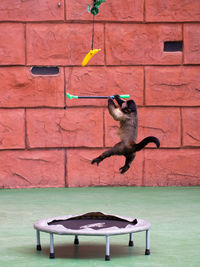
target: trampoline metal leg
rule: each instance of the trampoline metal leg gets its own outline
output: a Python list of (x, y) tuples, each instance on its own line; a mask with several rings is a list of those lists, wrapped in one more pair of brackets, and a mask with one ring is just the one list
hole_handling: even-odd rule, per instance
[(50, 233), (50, 257), (51, 259), (55, 258), (54, 249), (54, 241), (53, 234)]
[(146, 230), (146, 246), (145, 255), (150, 255), (150, 251), (149, 242), (149, 230)]
[(37, 246), (36, 247), (37, 251), (41, 251), (41, 247), (40, 238), (40, 231), (38, 230), (36, 230)]
[(130, 233), (129, 245), (130, 247), (134, 246), (133, 239), (133, 233)]
[(106, 250), (105, 261), (109, 261), (110, 259), (110, 236), (106, 236)]

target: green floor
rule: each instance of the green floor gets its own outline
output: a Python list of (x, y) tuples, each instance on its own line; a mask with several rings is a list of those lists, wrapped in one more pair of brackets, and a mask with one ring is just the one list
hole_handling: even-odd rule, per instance
[[(192, 266), (196, 267), (200, 266), (200, 187), (179, 187), (155, 188), (115, 187), (107, 188), (100, 187), (98, 188), (65, 188), (0, 190), (0, 266), (4, 267), (17, 266), (23, 267), (58, 266), (77, 266), (86, 267), (121, 266), (160, 267), (164, 266), (177, 267)], [(42, 251), (38, 253), (35, 249), (36, 241), (33, 223), (39, 219), (68, 214), (74, 214), (83, 213), (89, 211), (101, 211), (121, 215), (141, 218), (150, 221), (152, 225), (150, 233), (150, 242), (151, 256), (144, 256), (145, 244), (145, 232), (138, 233), (134, 234), (135, 247), (128, 247), (128, 235), (115, 236), (111, 237), (111, 261), (104, 262), (105, 246), (105, 237), (80, 237), (80, 244), (78, 248), (73, 245), (73, 236), (54, 236), (55, 244), (55, 259), (49, 259), (49, 234), (41, 233), (41, 237)]]

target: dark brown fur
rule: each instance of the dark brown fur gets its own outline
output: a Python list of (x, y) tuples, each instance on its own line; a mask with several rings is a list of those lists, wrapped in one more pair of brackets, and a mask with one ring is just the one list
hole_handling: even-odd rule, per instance
[(121, 141), (114, 146), (103, 153), (98, 157), (92, 160), (91, 164), (97, 163), (97, 165), (106, 158), (115, 155), (121, 155), (125, 156), (126, 160), (125, 161), (125, 165), (120, 168), (121, 173), (125, 173), (129, 168), (136, 155), (136, 152), (144, 148), (147, 144), (151, 142), (155, 143), (158, 148), (160, 145), (159, 139), (153, 136), (147, 137), (137, 144), (138, 119), (137, 114), (137, 107), (134, 101), (132, 100), (125, 101), (121, 99), (118, 95), (115, 95), (114, 98), (117, 102), (119, 106), (117, 108), (112, 98), (108, 98), (108, 110), (111, 115), (116, 121), (120, 121), (120, 125), (119, 134)]

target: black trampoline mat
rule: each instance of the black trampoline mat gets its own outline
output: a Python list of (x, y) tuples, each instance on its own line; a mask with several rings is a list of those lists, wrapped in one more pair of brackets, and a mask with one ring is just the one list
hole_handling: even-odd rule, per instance
[(61, 225), (68, 229), (75, 230), (82, 230), (90, 228), (90, 229), (97, 230), (109, 228), (114, 227), (116, 227), (120, 229), (125, 228), (129, 225), (136, 225), (137, 223), (137, 219), (135, 219), (131, 221), (124, 219), (121, 218), (117, 216), (110, 215), (106, 215), (100, 212), (93, 212), (82, 215), (73, 217), (66, 219), (55, 219), (48, 223), (48, 225)]
[(131, 221), (124, 219), (114, 215), (106, 215), (100, 212), (90, 212), (85, 214), (76, 216), (66, 219), (55, 219), (50, 222), (48, 222), (48, 225), (61, 225), (65, 227), (66, 229), (75, 230), (93, 229), (94, 230), (106, 229), (107, 228), (116, 227), (120, 229), (124, 228), (128, 225), (136, 225), (137, 223), (137, 219), (135, 219)]
[(112, 220), (94, 219), (69, 219), (65, 220), (55, 220), (51, 222), (48, 223), (48, 225), (63, 225), (65, 228), (75, 230), (82, 230), (90, 228), (94, 230), (96, 230), (114, 227), (120, 228), (124, 228), (128, 225), (135, 225), (135, 223), (127, 222), (129, 221)]

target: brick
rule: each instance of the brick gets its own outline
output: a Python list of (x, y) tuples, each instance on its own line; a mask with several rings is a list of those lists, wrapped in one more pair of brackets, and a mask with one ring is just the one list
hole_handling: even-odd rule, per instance
[(24, 110), (17, 109), (17, 110), (13, 109), (11, 110), (5, 109), (1, 109), (0, 112), (0, 149), (11, 149), (24, 148), (25, 146), (25, 133)]
[(64, 168), (64, 150), (47, 150), (20, 151), (14, 150), (16, 151), (0, 151), (0, 188), (21, 188), (44, 187), (65, 187)]
[[(124, 4), (124, 0), (115, 0), (114, 2), (112, 1), (107, 1), (105, 2), (100, 6), (98, 15), (95, 16), (95, 20), (102, 21), (102, 20), (111, 21), (143, 21), (144, 0), (126, 0), (126, 4)], [(86, 0), (79, 1), (73, 0), (67, 0), (66, 5), (67, 6), (66, 11), (66, 16), (68, 20), (92, 20), (93, 16), (89, 13), (88, 14), (87, 6), (88, 2), (89, 4), (91, 3)]]
[[(187, 64), (200, 64), (200, 23), (198, 24), (188, 24), (184, 25), (184, 63)], [(200, 1), (199, 4), (200, 6)]]
[(59, 0), (60, 4), (61, 2), (61, 7), (58, 7), (57, 3), (54, 2), (56, 1), (48, 0), (42, 0), (29, 1), (15, 0), (9, 1), (5, 0), (1, 0), (0, 19), (2, 21), (33, 21), (54, 20), (64, 20), (64, 0)]
[(200, 146), (200, 127), (199, 129), (200, 121), (200, 108), (184, 108), (182, 111), (183, 129), (183, 145), (186, 146)]
[(163, 21), (168, 22), (189, 21), (199, 21), (200, 19), (200, 14), (199, 12), (200, 8), (200, 4), (199, 0), (187, 1), (189, 0), (164, 0), (166, 1), (160, 0), (146, 0), (145, 3), (146, 3), (145, 7), (146, 15), (146, 21), (156, 22)]
[(21, 65), (25, 64), (25, 56), (24, 37), (24, 25), (22, 24), (8, 23), (1, 23), (0, 26), (0, 65)]
[[(34, 23), (36, 24), (27, 24), (27, 60), (28, 64), (33, 65), (81, 65), (82, 61), (86, 54), (90, 51), (91, 47), (92, 31), (92, 24), (54, 24), (44, 23), (40, 24)], [(88, 65), (93, 65), (97, 64), (100, 65), (104, 64), (104, 25), (96, 24), (95, 27), (94, 48), (99, 48), (102, 50), (92, 58)]]
[[(177, 108), (172, 108), (152, 107), (146, 108), (140, 108), (138, 113), (139, 119), (138, 142), (144, 138), (148, 136), (154, 136), (160, 139), (161, 147), (180, 147), (181, 143), (180, 116), (180, 110)], [(147, 146), (155, 147), (154, 143), (153, 145), (149, 145)]]
[(182, 40), (182, 30), (181, 25), (177, 24), (111, 24), (106, 24), (106, 61), (108, 65), (143, 65), (147, 64), (150, 65), (160, 65), (169, 64), (167, 65), (182, 64), (182, 52), (177, 52), (169, 53), (164, 52), (164, 41), (177, 41)]
[(195, 186), (200, 185), (200, 164), (199, 166), (200, 151), (193, 149), (174, 149), (170, 150), (170, 149), (151, 150), (147, 149), (149, 150), (145, 150), (145, 160), (144, 185), (149, 186)]
[(68, 109), (64, 110), (54, 109), (37, 109), (27, 110), (27, 128), (28, 142), (30, 147), (97, 147), (101, 147), (103, 144), (103, 117), (101, 109), (89, 109), (77, 108), (75, 109)]
[[(36, 76), (31, 74), (29, 67), (1, 67), (0, 70), (1, 89), (0, 100), (0, 107), (36, 107), (41, 106), (64, 107), (64, 72), (63, 68), (60, 68), (60, 74), (53, 76)], [(66, 74), (67, 76), (67, 69)]]
[(200, 78), (199, 74), (200, 68), (199, 66), (182, 66), (178, 67), (146, 67), (146, 105), (154, 105), (177, 106), (199, 106), (200, 100), (200, 93), (199, 95), (200, 88), (199, 83), (200, 85)]
[[(160, 139), (161, 147), (180, 147), (181, 143), (180, 135), (181, 137), (180, 128), (180, 112), (178, 108), (166, 108), (158, 107), (154, 108), (148, 107), (149, 108), (138, 108), (138, 143), (144, 138), (148, 136), (152, 135)], [(114, 120), (111, 116), (107, 110), (105, 113), (105, 145), (109, 147), (120, 141), (118, 134), (119, 122), (114, 121)], [(148, 147), (155, 147), (155, 144), (149, 144)]]
[[(143, 67), (89, 67), (85, 68), (81, 67), (74, 67), (71, 72), (71, 81), (69, 90), (71, 94), (78, 95), (103, 95), (124, 94), (128, 94), (135, 99), (139, 105), (143, 105), (143, 96), (144, 78)], [(75, 99), (71, 100), (67, 100), (67, 106), (87, 105), (93, 105), (98, 106), (107, 105), (107, 100), (92, 100), (80, 99), (76, 100)]]
[(101, 149), (93, 149), (95, 150), (82, 149), (80, 150), (75, 149), (71, 150), (67, 150), (67, 182), (69, 187), (76, 187), (99, 186), (124, 186), (122, 185), (131, 186), (138, 186), (142, 185), (143, 158), (143, 152), (139, 153), (133, 162), (129, 170), (124, 174), (120, 174), (119, 168), (124, 165), (124, 157), (115, 156), (105, 159), (98, 167), (95, 165), (91, 165), (91, 160), (96, 157), (104, 151)]

